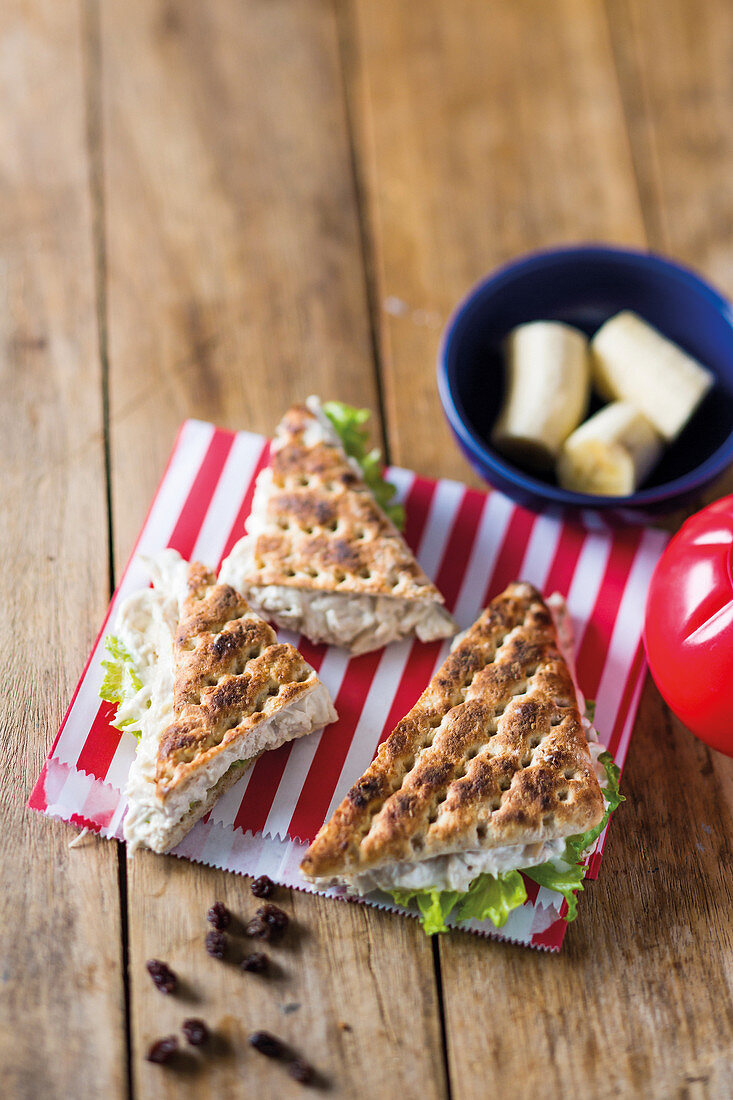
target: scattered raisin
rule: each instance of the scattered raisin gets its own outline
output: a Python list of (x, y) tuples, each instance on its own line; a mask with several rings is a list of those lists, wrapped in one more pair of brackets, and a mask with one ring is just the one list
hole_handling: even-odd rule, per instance
[(258, 1031), (249, 1036), (250, 1045), (267, 1057), (288, 1062), (288, 1071), (293, 1078), (300, 1083), (307, 1084), (313, 1081), (315, 1074), (313, 1068), (301, 1057), (297, 1055), (280, 1039), (265, 1031)]
[(152, 1063), (163, 1064), (168, 1063), (178, 1053), (178, 1040), (175, 1035), (171, 1035), (164, 1038), (159, 1039), (150, 1046), (146, 1055), (146, 1059)]
[(208, 911), (207, 916), (208, 922), (212, 924), (215, 929), (222, 931), (229, 926), (231, 920), (231, 916), (225, 905), (221, 902), (217, 900)]
[(245, 928), (245, 933), (247, 936), (254, 937), (267, 941), (272, 937), (272, 929), (266, 921), (260, 917), (256, 917), (249, 921)]
[(269, 961), (267, 955), (261, 952), (253, 952), (244, 956), (240, 965), (242, 970), (246, 972), (259, 973), (263, 973), (268, 969)]
[(289, 1075), (302, 1084), (308, 1084), (312, 1082), (314, 1075), (313, 1067), (303, 1059), (299, 1057), (295, 1057), (290, 1062), (288, 1068)]
[(250, 886), (252, 894), (256, 897), (262, 899), (269, 898), (275, 889), (275, 885), (271, 879), (266, 875), (262, 875), (253, 881)]
[(206, 950), (209, 955), (220, 960), (225, 957), (227, 949), (227, 937), (225, 933), (216, 929), (212, 929), (207, 933), (205, 941)]
[(250, 1035), (248, 1040), (251, 1046), (267, 1057), (277, 1059), (287, 1058), (289, 1054), (288, 1047), (278, 1038), (265, 1031), (259, 1031)]
[(191, 1018), (184, 1021), (181, 1029), (188, 1043), (193, 1046), (200, 1046), (206, 1043), (209, 1038), (209, 1030), (206, 1024), (203, 1020), (196, 1018)]
[(176, 974), (168, 967), (166, 963), (156, 959), (147, 960), (146, 967), (157, 989), (164, 994), (169, 994), (176, 991), (178, 982)]
[(271, 903), (267, 903), (258, 909), (256, 915), (269, 926), (273, 934), (280, 935), (285, 931), (289, 923), (289, 918), (287, 914), (277, 906)]

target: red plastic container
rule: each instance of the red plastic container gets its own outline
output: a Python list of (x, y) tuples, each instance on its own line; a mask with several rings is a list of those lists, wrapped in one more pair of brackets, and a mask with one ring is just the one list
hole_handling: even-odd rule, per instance
[(733, 499), (733, 495), (721, 499), (690, 518), (671, 541), (657, 564), (649, 589), (646, 611), (644, 642), (650, 669), (660, 692), (672, 710), (695, 735), (720, 752), (733, 756)]

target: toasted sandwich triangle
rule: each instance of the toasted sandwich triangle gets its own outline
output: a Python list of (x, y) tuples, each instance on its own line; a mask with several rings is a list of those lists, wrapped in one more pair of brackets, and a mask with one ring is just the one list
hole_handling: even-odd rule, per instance
[(221, 577), (242, 591), (255, 609), (280, 626), (305, 633), (311, 640), (343, 645), (361, 653), (413, 632), (425, 641), (449, 636), (456, 630), (439, 591), (423, 571), (398, 530), (380, 508), (362, 476), (359, 466), (348, 457), (341, 441), (314, 397), (306, 405), (291, 407), (278, 426), (272, 446), (270, 465), (259, 474), (246, 533), (223, 565)]
[(223, 793), (243, 775), (261, 753), (316, 730), (337, 718), (328, 691), (294, 646), (278, 643), (272, 628), (255, 614), (236, 590), (216, 582), (216, 577), (199, 564), (182, 563), (185, 592), (177, 624), (165, 621), (163, 629), (175, 631), (165, 651), (157, 650), (158, 660), (171, 658), (172, 694), (168, 687), (168, 675), (164, 668), (160, 681), (151, 683), (151, 722), (144, 723), (138, 748), (129, 773), (126, 791), (128, 810), (122, 824), (129, 855), (141, 846), (165, 853), (175, 846)]
[(533, 586), (515, 582), (495, 599), (455, 646), (418, 701), (381, 746), (374, 760), (321, 830), (302, 861), (301, 870), (308, 879), (322, 882), (339, 880), (403, 862), (414, 863), (445, 855), (517, 845), (530, 845), (583, 832), (597, 824), (603, 816), (603, 798), (591, 762), (571, 672), (561, 652), (552, 614)]
[(163, 732), (157, 755), (156, 784), (159, 797), (165, 801), (209, 768), (214, 783), (222, 779), (227, 765), (240, 765), (266, 750), (309, 733), (337, 718), (327, 691), (312, 668), (292, 645), (279, 643), (272, 628), (250, 609), (243, 597), (232, 587), (217, 583), (215, 575), (198, 563), (189, 565), (188, 590), (174, 644), (175, 677), (173, 695), (174, 722)]

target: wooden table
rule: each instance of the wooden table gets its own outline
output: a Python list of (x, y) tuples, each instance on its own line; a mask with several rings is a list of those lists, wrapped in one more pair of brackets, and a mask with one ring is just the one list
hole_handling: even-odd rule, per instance
[[(129, 865), (115, 843), (93, 839), (70, 851), (73, 830), (23, 809), (183, 418), (193, 416), (268, 433), (288, 403), (313, 391), (373, 408), (389, 459), (426, 473), (472, 480), (447, 431), (438, 403), (433, 367), (440, 330), (458, 296), (496, 264), (538, 245), (594, 240), (653, 247), (692, 264), (733, 296), (733, 6), (722, 0), (285, 0), (6, 0), (0, 7), (0, 203), (2, 502), (4, 692), (2, 807), (2, 1095), (14, 1098), (302, 1096), (301, 1086), (245, 1046), (247, 1033), (262, 1026), (285, 1036), (316, 1063), (338, 1097), (729, 1097), (733, 1092), (731, 908), (732, 763), (691, 738), (647, 684), (623, 782), (628, 798), (612, 829), (601, 878), (588, 889), (559, 958), (455, 933), (430, 943), (412, 921), (294, 893), (283, 901), (302, 929), (272, 982), (251, 981), (208, 958), (200, 948), (202, 914), (216, 897), (243, 908), (245, 880), (185, 862), (141, 854)], [(189, 1075), (171, 1073), (142, 1059), (150, 1040), (177, 1027), (185, 1014), (204, 1015), (225, 1037), (215, 1055)], [(157, 994), (143, 968), (147, 957), (161, 954), (191, 981), (186, 1006)]]

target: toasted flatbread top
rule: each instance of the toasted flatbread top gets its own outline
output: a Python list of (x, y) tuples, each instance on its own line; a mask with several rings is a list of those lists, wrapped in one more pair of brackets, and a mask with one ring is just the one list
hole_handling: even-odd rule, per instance
[(443, 598), (416, 561), (406, 542), (378, 505), (326, 419), (304, 405), (291, 408), (279, 424), (273, 444), (271, 466), (260, 474), (247, 529), (253, 542), (251, 560), (242, 579), (242, 587), (278, 585), (306, 590), (365, 594), (443, 602)]
[(255, 614), (235, 588), (216, 583), (216, 576), (199, 563), (189, 565), (188, 591), (174, 644), (175, 677), (174, 686), (174, 722), (165, 730), (159, 747), (156, 771), (156, 788), (162, 798), (202, 769), (219, 753), (241, 740), (243, 756), (247, 754), (247, 736), (255, 727), (300, 696), (308, 693), (319, 683), (316, 673), (292, 645), (278, 643), (273, 629)]
[(489, 605), (441, 666), (414, 707), (383, 743), (373, 762), (320, 831), (300, 866), (308, 878), (347, 875), (402, 861), (417, 861), (455, 852), (528, 843), (582, 833), (601, 821), (604, 801), (591, 763), (571, 674), (560, 651), (552, 615), (536, 590), (528, 584), (514, 583)]

